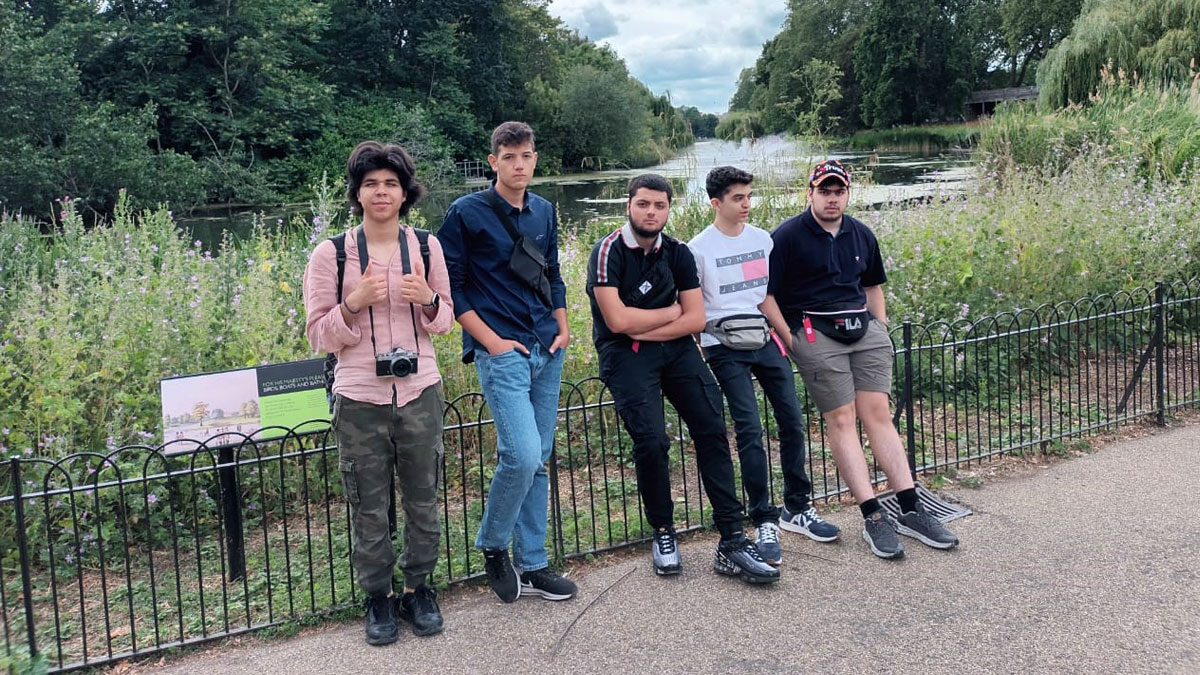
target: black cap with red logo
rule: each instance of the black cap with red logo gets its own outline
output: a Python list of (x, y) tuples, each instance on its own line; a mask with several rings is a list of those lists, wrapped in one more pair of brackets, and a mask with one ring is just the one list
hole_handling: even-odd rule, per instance
[(833, 159), (829, 159), (820, 162), (814, 167), (809, 177), (809, 187), (816, 187), (829, 180), (835, 180), (849, 188), (851, 180), (849, 171), (843, 167), (839, 161)]

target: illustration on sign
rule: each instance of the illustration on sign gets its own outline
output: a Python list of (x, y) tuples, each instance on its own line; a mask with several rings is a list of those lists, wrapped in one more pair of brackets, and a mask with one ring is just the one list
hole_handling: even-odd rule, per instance
[(263, 430), (256, 438), (265, 439), (278, 437), (304, 422), (329, 419), (322, 372), (322, 358), (303, 361), (269, 365), (253, 368), (169, 378), (160, 382), (164, 444), (168, 453), (191, 451), (203, 443), (210, 447), (238, 444), (246, 437)]

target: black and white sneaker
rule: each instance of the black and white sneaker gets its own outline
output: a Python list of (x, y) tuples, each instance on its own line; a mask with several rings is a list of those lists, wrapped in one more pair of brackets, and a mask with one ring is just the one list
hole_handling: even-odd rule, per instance
[(499, 598), (506, 603), (514, 602), (520, 595), (521, 587), (516, 571), (511, 562), (506, 549), (487, 549), (483, 551), (485, 562), (485, 570), (489, 585)]
[(824, 520), (811, 505), (797, 513), (790, 512), (785, 506), (781, 510), (779, 525), (784, 530), (795, 533), (802, 534), (817, 542), (833, 542), (839, 537), (840, 531), (838, 527)]
[(548, 600), (557, 601), (567, 600), (575, 596), (578, 591), (576, 584), (546, 568), (524, 572), (520, 576), (520, 582), (521, 594), (527, 596), (536, 595)]
[(881, 509), (864, 519), (863, 539), (868, 543), (872, 552), (879, 557), (887, 559), (895, 559), (904, 557), (904, 547), (897, 534), (895, 522)]
[(675, 532), (666, 528), (656, 530), (652, 543), (652, 563), (656, 574), (662, 576), (679, 575), (682, 571), (681, 558)]
[(759, 553), (756, 545), (745, 538), (736, 541), (719, 543), (714, 554), (714, 569), (719, 574), (739, 577), (742, 581), (752, 584), (767, 584), (777, 582), (781, 576), (779, 570), (766, 562)]
[(939, 521), (918, 505), (916, 511), (902, 514), (897, 521), (896, 531), (900, 534), (914, 538), (933, 548), (946, 550), (957, 546), (959, 542), (958, 538)]
[(779, 541), (778, 526), (773, 522), (764, 522), (757, 526), (756, 530), (755, 545), (760, 556), (770, 565), (777, 566), (782, 563), (782, 551)]

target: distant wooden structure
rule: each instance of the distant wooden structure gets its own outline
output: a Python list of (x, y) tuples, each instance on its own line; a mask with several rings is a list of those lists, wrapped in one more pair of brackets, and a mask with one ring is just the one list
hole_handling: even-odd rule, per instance
[(971, 94), (967, 101), (967, 107), (968, 119), (975, 119), (982, 116), (993, 114), (997, 104), (1003, 101), (1013, 101), (1037, 99), (1039, 95), (1039, 88), (1034, 86), (997, 89), (976, 91)]
[(486, 162), (479, 160), (465, 160), (456, 162), (456, 167), (463, 177), (466, 182), (484, 182), (489, 180), (490, 165)]

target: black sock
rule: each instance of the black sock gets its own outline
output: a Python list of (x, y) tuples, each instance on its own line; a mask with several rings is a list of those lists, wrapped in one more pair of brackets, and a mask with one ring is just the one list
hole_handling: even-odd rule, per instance
[(897, 500), (901, 508), (902, 513), (911, 513), (917, 511), (918, 497), (915, 487), (913, 487), (896, 493)]
[(860, 509), (864, 518), (868, 518), (875, 512), (882, 510), (882, 507), (877, 498), (871, 498), (860, 504)]

